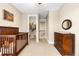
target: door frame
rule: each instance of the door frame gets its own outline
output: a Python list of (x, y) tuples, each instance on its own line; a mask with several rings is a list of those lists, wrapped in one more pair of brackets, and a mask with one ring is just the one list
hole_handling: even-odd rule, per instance
[[(38, 15), (36, 14), (32, 14), (34, 15), (28, 15), (28, 30), (29, 28), (29, 17), (31, 16), (35, 16), (36, 18), (36, 40), (37, 44), (39, 41), (38, 32), (39, 34), (38, 29)], [(28, 42), (29, 40), (29, 33), (28, 34)], [(29, 32), (29, 30), (27, 31)]]

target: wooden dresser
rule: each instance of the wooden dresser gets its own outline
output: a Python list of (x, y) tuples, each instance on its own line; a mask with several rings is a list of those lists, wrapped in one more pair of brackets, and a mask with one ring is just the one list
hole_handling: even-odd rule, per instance
[(66, 56), (64, 55), (69, 56), (74, 56), (75, 54), (75, 35), (73, 34), (69, 34), (59, 33), (55, 32), (54, 35), (54, 45), (58, 51), (59, 51), (61, 55)]

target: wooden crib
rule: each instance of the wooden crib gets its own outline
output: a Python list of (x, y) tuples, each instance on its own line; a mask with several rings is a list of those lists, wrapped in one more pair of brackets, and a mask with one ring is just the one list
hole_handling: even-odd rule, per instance
[(28, 43), (28, 33), (18, 32), (18, 28), (10, 27), (0, 27), (0, 54), (1, 52), (3, 56), (14, 56), (18, 55), (21, 51)]

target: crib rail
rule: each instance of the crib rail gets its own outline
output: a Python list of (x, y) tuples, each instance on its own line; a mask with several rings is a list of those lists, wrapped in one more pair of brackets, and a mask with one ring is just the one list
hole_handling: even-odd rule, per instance
[(21, 32), (16, 35), (17, 40), (24, 40), (28, 39), (28, 34), (26, 33)]
[(4, 57), (4, 55), (14, 55), (16, 51), (16, 36), (14, 35), (0, 35), (0, 51)]

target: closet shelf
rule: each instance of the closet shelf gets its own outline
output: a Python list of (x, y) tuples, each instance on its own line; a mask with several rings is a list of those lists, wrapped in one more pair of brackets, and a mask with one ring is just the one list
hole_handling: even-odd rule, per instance
[(44, 31), (42, 30), (47, 31), (47, 29), (46, 29), (39, 29), (39, 31)]

